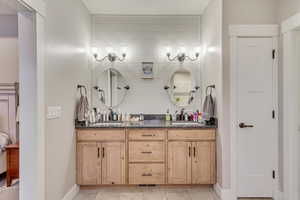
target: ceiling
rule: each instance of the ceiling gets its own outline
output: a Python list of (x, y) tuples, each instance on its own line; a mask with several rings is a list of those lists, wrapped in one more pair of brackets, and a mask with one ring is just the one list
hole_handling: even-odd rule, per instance
[(204, 10), (208, 4), (210, 0), (82, 0), (86, 6), (90, 11), (93, 14), (121, 15), (197, 15), (202, 14)]

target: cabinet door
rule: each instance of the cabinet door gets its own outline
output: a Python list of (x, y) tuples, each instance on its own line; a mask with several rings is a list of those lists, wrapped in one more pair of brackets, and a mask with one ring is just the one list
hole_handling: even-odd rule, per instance
[(168, 145), (168, 183), (171, 184), (190, 184), (191, 182), (191, 149), (192, 151), (190, 142), (183, 142), (179, 141), (181, 142), (169, 142)]
[(79, 185), (94, 185), (101, 184), (101, 164), (100, 153), (101, 145), (100, 143), (92, 142), (88, 142), (84, 143), (78, 143), (77, 146), (77, 175), (78, 173), (77, 181)]
[(106, 143), (102, 143), (102, 184), (125, 184), (125, 143), (123, 142), (110, 142)]
[(193, 149), (192, 150), (192, 184), (214, 184), (215, 182), (215, 158), (216, 160), (215, 153), (215, 142), (194, 142), (192, 145)]

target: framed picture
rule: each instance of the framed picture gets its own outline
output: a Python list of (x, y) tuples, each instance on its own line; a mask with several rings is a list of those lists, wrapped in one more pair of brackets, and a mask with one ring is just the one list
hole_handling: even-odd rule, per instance
[(144, 79), (153, 79), (153, 67), (154, 63), (152, 62), (142, 62), (142, 74), (143, 72), (142, 77)]

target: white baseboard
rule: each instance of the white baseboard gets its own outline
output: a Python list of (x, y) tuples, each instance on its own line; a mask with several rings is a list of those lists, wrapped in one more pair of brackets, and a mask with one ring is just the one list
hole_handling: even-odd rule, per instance
[(225, 189), (220, 186), (218, 182), (217, 184), (214, 185), (214, 189), (217, 195), (219, 196), (220, 200), (235, 200), (234, 195), (233, 197), (232, 193), (230, 189)]
[(222, 197), (222, 193), (221, 188), (219, 184), (220, 183), (216, 183), (214, 186), (214, 189), (218, 197), (221, 198)]
[(75, 184), (68, 192), (63, 198), (62, 200), (73, 200), (78, 193), (79, 191), (79, 186)]

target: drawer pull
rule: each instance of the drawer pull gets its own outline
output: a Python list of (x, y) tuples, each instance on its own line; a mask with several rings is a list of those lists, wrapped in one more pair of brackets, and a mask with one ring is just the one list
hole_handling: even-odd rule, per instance
[(140, 152), (143, 154), (152, 154), (152, 152)]
[(146, 174), (148, 173), (145, 173), (141, 175), (145, 177), (147, 177), (145, 176), (149, 177), (153, 175), (150, 173)]
[(156, 135), (151, 134), (145, 134), (141, 136), (146, 137), (152, 137)]
[(196, 157), (196, 147), (194, 147), (194, 157)]
[(191, 147), (189, 147), (189, 157), (191, 157)]

